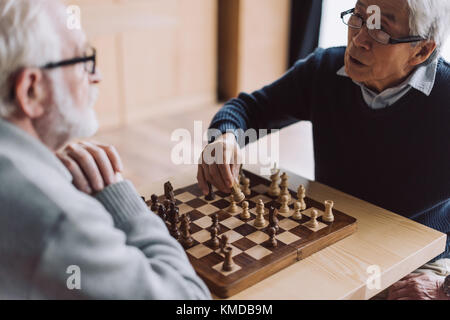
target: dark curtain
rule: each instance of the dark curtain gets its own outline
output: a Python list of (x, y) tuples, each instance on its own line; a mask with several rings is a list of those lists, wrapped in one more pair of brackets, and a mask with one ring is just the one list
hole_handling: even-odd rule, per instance
[(322, 0), (291, 0), (291, 17), (290, 40), (289, 67), (291, 66), (299, 59), (304, 58), (312, 52), (318, 47), (320, 31), (320, 26), (322, 11)]

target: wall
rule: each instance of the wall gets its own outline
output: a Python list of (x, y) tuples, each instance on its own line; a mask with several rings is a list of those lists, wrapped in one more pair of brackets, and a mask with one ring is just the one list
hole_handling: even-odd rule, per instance
[(154, 117), (186, 111), (207, 104), (214, 104), (216, 100), (217, 32), (217, 2), (210, 0), (73, 0), (64, 2), (68, 4), (78, 5), (81, 9), (82, 26), (85, 30), (91, 42), (97, 48), (99, 65), (104, 79), (100, 85), (100, 97), (96, 107), (102, 129), (107, 129), (121, 126)]

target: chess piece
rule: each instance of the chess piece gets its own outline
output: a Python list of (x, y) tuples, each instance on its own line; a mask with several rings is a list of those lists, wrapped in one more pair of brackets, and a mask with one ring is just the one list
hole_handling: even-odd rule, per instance
[(289, 199), (287, 195), (282, 195), (281, 198), (281, 206), (279, 210), (279, 212), (284, 213), (289, 213), (290, 209), (288, 205)]
[(269, 229), (268, 227), (268, 232), (270, 239), (271, 240), (269, 240), (272, 247), (277, 247), (277, 240), (275, 236), (276, 236), (276, 232), (277, 232), (275, 228), (274, 227), (270, 227)]
[(323, 216), (322, 215), (322, 220), (326, 222), (332, 222), (334, 221), (334, 217), (332, 209), (334, 205), (334, 202), (330, 200), (328, 200), (324, 202), (325, 208), (325, 212)]
[(299, 201), (301, 205), (300, 210), (302, 210), (302, 211), (306, 209), (306, 204), (304, 200), (306, 196), (306, 191), (304, 186), (302, 185), (300, 185), (297, 191), (297, 195), (298, 201)]
[(251, 194), (250, 183), (250, 179), (248, 178), (244, 178), (243, 181), (243, 186), (242, 191), (246, 196), (250, 196)]
[(263, 201), (260, 198), (259, 201), (256, 207), (256, 214), (257, 216), (255, 220), (254, 225), (255, 227), (260, 228), (264, 227), (266, 223), (264, 216), (265, 212), (265, 209)]
[(224, 262), (222, 266), (222, 271), (229, 272), (233, 270), (234, 263), (232, 257), (232, 248), (230, 247), (226, 247), (224, 250), (225, 254), (224, 252), (225, 257)]
[(280, 189), (278, 185), (278, 182), (280, 178), (279, 176), (280, 170), (276, 170), (275, 168), (273, 169), (272, 170), (272, 175), (270, 176), (271, 182), (271, 184), (269, 188), (269, 195), (273, 197), (278, 197), (280, 194)]
[(225, 254), (225, 249), (228, 245), (228, 242), (229, 240), (227, 235), (223, 234), (221, 238), (220, 239), (220, 253)]
[(190, 222), (189, 218), (185, 215), (183, 215), (181, 221), (181, 225), (180, 227), (181, 231), (181, 235), (180, 242), (184, 248), (189, 248), (193, 245), (194, 241), (190, 233)]
[(251, 218), (251, 216), (249, 210), (249, 203), (246, 201), (245, 200), (242, 204), (242, 208), (243, 210), (240, 216), (243, 220), (247, 220)]
[(164, 190), (165, 198), (169, 200), (174, 202), (175, 201), (175, 197), (174, 196), (172, 184), (169, 181), (164, 184)]
[(151, 211), (155, 212), (156, 213), (158, 212), (158, 208), (159, 204), (157, 195), (156, 194), (152, 194), (154, 195), (151, 195), (151, 205), (150, 207)]
[(276, 234), (279, 230), (279, 224), (278, 226), (279, 221), (277, 216), (278, 214), (278, 212), (272, 205), (269, 210), (269, 227), (273, 228), (276, 230)]
[(281, 177), (281, 181), (280, 186), (281, 189), (278, 201), (281, 202), (282, 198), (284, 195), (288, 196), (288, 203), (291, 199), (291, 196), (288, 187), (288, 180), (289, 178), (287, 174), (285, 173), (283, 173)]
[(226, 210), (226, 211), (232, 214), (235, 214), (239, 212), (239, 207), (238, 207), (236, 202), (233, 197), (232, 195), (230, 201), (230, 205)]
[(170, 202), (169, 207), (170, 216), (171, 216), (175, 224), (178, 224), (179, 222), (179, 209), (175, 206), (174, 202)]
[(313, 229), (318, 227), (318, 220), (317, 222), (318, 215), (318, 211), (316, 210), (312, 210), (311, 215), (311, 219), (307, 224), (308, 227), (313, 228)]
[(209, 182), (207, 183), (208, 187), (208, 195), (205, 196), (205, 198), (207, 201), (211, 201), (215, 200), (215, 194), (213, 190), (212, 184)]
[(301, 208), (301, 203), (297, 201), (297, 202), (294, 203), (294, 212), (292, 216), (292, 219), (296, 220), (300, 220), (302, 219)]
[(217, 228), (211, 228), (210, 231), (211, 236), (210, 243), (212, 247), (214, 250), (218, 248), (220, 244), (218, 236), (218, 232)]
[(236, 183), (234, 183), (232, 187), (232, 194), (231, 198), (237, 203), (238, 203), (242, 202), (245, 198), (245, 195), (241, 190), (238, 184)]
[(179, 229), (177, 224), (178, 222), (178, 218), (175, 210), (172, 210), (169, 212), (170, 216), (170, 227), (169, 229), (171, 236), (178, 240), (180, 238), (180, 234)]
[(169, 199), (165, 199), (163, 203), (165, 211), (167, 212), (165, 213), (168, 213), (170, 209), (170, 205), (171, 201)]
[(212, 230), (210, 229), (216, 228), (218, 233), (219, 231), (220, 233), (220, 227), (219, 222), (218, 215), (217, 213), (213, 213), (211, 216), (212, 222), (212, 224), (209, 229)]
[(158, 208), (157, 213), (158, 211), (158, 215), (165, 223), (167, 219), (167, 217), (165, 208), (162, 204), (158, 204)]

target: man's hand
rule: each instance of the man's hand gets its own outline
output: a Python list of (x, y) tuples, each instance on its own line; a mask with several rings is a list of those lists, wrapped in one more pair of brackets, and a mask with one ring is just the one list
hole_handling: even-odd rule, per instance
[(439, 276), (432, 273), (421, 273), (417, 274), (410, 274), (390, 287), (388, 295), (388, 300), (448, 300), (442, 289), (442, 284), (444, 283), (445, 277)]
[(212, 143), (206, 146), (202, 153), (202, 155), (198, 167), (197, 180), (204, 195), (208, 194), (208, 187), (207, 182), (209, 182), (223, 192), (230, 193), (232, 185), (236, 180), (239, 174), (239, 170), (241, 162), (241, 152), (235, 137), (232, 133), (226, 133), (217, 139)]
[(70, 144), (56, 154), (61, 161), (67, 168), (73, 176), (73, 183), (77, 189), (90, 195), (101, 191), (107, 186), (123, 180), (121, 174), (123, 167), (120, 157), (114, 147), (90, 142), (79, 142)]

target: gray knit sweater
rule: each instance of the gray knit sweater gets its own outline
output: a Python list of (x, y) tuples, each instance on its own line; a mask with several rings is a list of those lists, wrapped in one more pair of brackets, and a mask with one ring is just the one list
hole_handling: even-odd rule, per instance
[(163, 222), (147, 208), (129, 181), (125, 181), (107, 187), (94, 198), (80, 192), (72, 186), (70, 174), (49, 149), (17, 127), (0, 119), (0, 299), (210, 299), (209, 290), (195, 273), (189, 262), (183, 249), (169, 234)]

